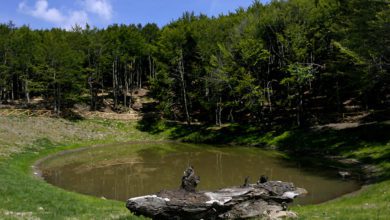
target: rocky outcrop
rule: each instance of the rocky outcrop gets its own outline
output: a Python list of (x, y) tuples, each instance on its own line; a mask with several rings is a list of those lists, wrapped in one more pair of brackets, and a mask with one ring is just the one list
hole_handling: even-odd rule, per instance
[(303, 195), (307, 193), (304, 189), (295, 187), (292, 183), (288, 183), (279, 181), (265, 181), (264, 177), (255, 184), (249, 184), (246, 179), (244, 186), (226, 188), (211, 192), (196, 192), (193, 187), (199, 183), (199, 177), (196, 176), (192, 167), (186, 170), (182, 180), (181, 188), (177, 190), (164, 190), (154, 195), (131, 198), (127, 201), (126, 207), (135, 214), (150, 217), (154, 219), (238, 219), (260, 217), (268, 219), (277, 219), (285, 217), (294, 218), (296, 214), (287, 210), (287, 204), (292, 201), (295, 197)]

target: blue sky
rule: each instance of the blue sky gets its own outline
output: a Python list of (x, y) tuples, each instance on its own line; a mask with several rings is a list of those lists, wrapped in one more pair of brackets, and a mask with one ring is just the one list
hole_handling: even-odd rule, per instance
[(211, 16), (217, 16), (223, 13), (233, 12), (239, 7), (247, 7), (252, 4), (253, 0), (1, 0), (0, 15), (0, 23), (6, 23), (11, 20), (18, 26), (25, 24), (35, 29), (59, 27), (68, 29), (76, 23), (83, 26), (87, 23), (92, 26), (103, 27), (113, 23), (123, 24), (138, 23), (144, 24), (153, 22), (161, 26), (166, 24), (182, 15), (186, 11), (193, 11), (197, 14), (202, 13)]

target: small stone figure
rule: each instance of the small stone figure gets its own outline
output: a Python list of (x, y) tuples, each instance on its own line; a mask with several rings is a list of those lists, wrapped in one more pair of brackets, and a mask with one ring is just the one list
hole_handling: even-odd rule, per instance
[(200, 177), (195, 175), (194, 167), (190, 166), (184, 171), (184, 174), (182, 178), (181, 189), (182, 189), (188, 192), (195, 192), (195, 190), (200, 181)]
[(264, 175), (263, 174), (257, 182), (257, 184), (262, 184), (268, 182), (268, 177)]
[(249, 186), (249, 178), (251, 177), (247, 176), (244, 181), (244, 184), (241, 186), (244, 188)]

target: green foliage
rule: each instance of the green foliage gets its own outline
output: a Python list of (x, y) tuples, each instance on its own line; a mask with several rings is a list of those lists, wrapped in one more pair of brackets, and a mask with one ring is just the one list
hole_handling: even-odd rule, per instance
[[(188, 119), (209, 122), (214, 121), (218, 123), (238, 121), (244, 122), (268, 123), (277, 117), (287, 124), (292, 124), (296, 116), (299, 122), (319, 120), (320, 114), (345, 111), (343, 103), (355, 100), (361, 107), (379, 109), (388, 107), (389, 87), (389, 16), (390, 7), (388, 1), (382, 0), (371, 1), (359, 0), (344, 1), (334, 0), (326, 1), (293, 0), (289, 1), (272, 1), (266, 5), (256, 0), (248, 9), (240, 9), (233, 13), (212, 18), (187, 12), (183, 16), (160, 29), (156, 24), (138, 25), (112, 25), (104, 29), (76, 27), (69, 31), (56, 29), (48, 30), (32, 30), (27, 26), (17, 27), (12, 23), (0, 25), (0, 99), (5, 102), (42, 95), (47, 105), (58, 111), (75, 103), (88, 101), (92, 110), (96, 110), (101, 102), (97, 91), (107, 92), (114, 101), (114, 110), (120, 105), (131, 108), (131, 91), (144, 86), (151, 89), (151, 94), (158, 102), (158, 107), (166, 118), (181, 120)], [(319, 97), (326, 97), (319, 103)]]
[(359, 65), (364, 65), (365, 63), (359, 56), (359, 55), (345, 47), (344, 47), (338, 42), (333, 41), (332, 44), (335, 48), (339, 50), (341, 54), (345, 56), (346, 59), (350, 59), (354, 64)]
[(299, 86), (303, 86), (314, 80), (315, 76), (314, 75), (314, 70), (312, 66), (303, 66), (299, 64), (290, 64), (287, 69), (287, 72), (290, 73), (290, 76), (283, 79), (281, 82), (282, 85), (289, 84), (296, 84)]

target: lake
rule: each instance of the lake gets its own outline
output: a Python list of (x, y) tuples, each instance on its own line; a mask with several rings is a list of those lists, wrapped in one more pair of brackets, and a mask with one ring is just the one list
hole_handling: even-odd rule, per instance
[(289, 182), (293, 182), (295, 186), (307, 189), (309, 193), (306, 197), (297, 199), (294, 203), (303, 205), (320, 203), (360, 189), (359, 181), (351, 180), (342, 180), (338, 175), (338, 170), (314, 166), (306, 166), (298, 160), (289, 160), (283, 153), (251, 147), (217, 146), (166, 142), (162, 143), (124, 143), (88, 148), (62, 153), (48, 157), (37, 164), (38, 169), (45, 180), (54, 185), (74, 192), (117, 200), (124, 201), (129, 198), (154, 193), (164, 189), (177, 189), (180, 185), (183, 172), (189, 165), (193, 166), (201, 181), (198, 187), (199, 190), (213, 190), (233, 186), (238, 186), (243, 184), (245, 177), (250, 176), (250, 183), (255, 183), (261, 175), (266, 175), (271, 180), (279, 180)]

